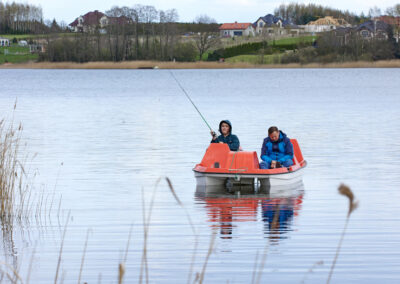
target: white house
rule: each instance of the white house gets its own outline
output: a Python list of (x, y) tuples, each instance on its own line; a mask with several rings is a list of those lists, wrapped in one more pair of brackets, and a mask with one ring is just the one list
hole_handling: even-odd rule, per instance
[(222, 24), (219, 28), (221, 37), (225, 37), (244, 36), (254, 36), (255, 32), (254, 28), (252, 24), (253, 23), (240, 23), (234, 22), (236, 23), (226, 23)]
[(10, 46), (10, 40), (5, 38), (0, 38), (0, 46)]

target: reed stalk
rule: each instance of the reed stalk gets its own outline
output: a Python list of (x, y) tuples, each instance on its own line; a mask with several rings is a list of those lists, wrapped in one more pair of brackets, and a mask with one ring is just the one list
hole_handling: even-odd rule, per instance
[(64, 230), (61, 242), (59, 254), (56, 271), (55, 277), (54, 284), (57, 284), (59, 271), (60, 269), (62, 257), (64, 242), (67, 229), (70, 217), (70, 210), (68, 214), (68, 215), (64, 228)]
[(339, 193), (345, 196), (349, 199), (349, 206), (347, 215), (344, 227), (337, 247), (335, 256), (333, 261), (331, 267), (327, 281), (327, 284), (329, 284), (331, 280), (338, 257), (339, 256), (342, 245), (347, 229), (352, 212), (357, 208), (359, 203), (355, 201), (355, 197), (353, 193), (349, 187), (343, 184), (341, 184), (338, 189)]
[(84, 247), (84, 250), (82, 256), (80, 270), (78, 280), (78, 284), (80, 284), (81, 278), (82, 273), (85, 259), (87, 247), (88, 244), (89, 234), (91, 231), (91, 229), (88, 229), (87, 232), (86, 239)]

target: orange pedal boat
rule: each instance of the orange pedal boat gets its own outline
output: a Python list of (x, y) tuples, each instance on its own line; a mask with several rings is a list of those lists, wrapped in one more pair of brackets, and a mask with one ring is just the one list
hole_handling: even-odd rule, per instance
[(197, 189), (202, 188), (203, 193), (212, 193), (217, 188), (225, 187), (231, 185), (252, 185), (257, 186), (259, 181), (262, 192), (268, 191), (271, 187), (276, 187), (296, 185), (302, 183), (302, 172), (307, 164), (303, 157), (298, 143), (296, 139), (291, 139), (294, 152), (293, 165), (287, 168), (285, 167), (273, 169), (260, 169), (259, 164), (259, 160), (256, 151), (230, 151), (228, 144), (215, 143), (211, 143), (207, 149), (202, 161), (198, 164), (193, 169), (197, 183)]

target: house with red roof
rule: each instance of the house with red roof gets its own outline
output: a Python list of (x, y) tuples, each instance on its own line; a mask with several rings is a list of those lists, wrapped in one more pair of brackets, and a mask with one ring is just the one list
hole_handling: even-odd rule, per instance
[(253, 23), (240, 23), (234, 22), (236, 23), (226, 23), (222, 24), (219, 28), (221, 37), (225, 37), (244, 36), (254, 36), (255, 32), (254, 28), (252, 24)]
[(374, 18), (374, 20), (384, 22), (389, 25), (392, 26), (393, 30), (393, 36), (396, 40), (398, 43), (400, 40), (400, 18), (398, 15), (397, 17), (385, 15), (377, 18)]
[(123, 25), (131, 23), (130, 19), (124, 16), (118, 17), (110, 17), (99, 11), (95, 10), (96, 11), (89, 12), (84, 15), (77, 18), (69, 25), (73, 32), (92, 32), (97, 29), (104, 33), (106, 32), (105, 28), (110, 24), (117, 25)]

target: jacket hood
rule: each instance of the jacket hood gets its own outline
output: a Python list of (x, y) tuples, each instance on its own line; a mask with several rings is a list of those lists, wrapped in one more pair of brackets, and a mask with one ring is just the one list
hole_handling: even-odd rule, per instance
[(229, 135), (230, 134), (232, 134), (232, 125), (230, 121), (228, 120), (222, 120), (219, 125), (219, 131), (222, 135), (221, 127), (222, 123), (225, 123), (229, 125), (230, 127)]
[(285, 133), (280, 130), (279, 133), (280, 131), (280, 136), (278, 140), (279, 141), (280, 141), (284, 140), (287, 136)]

